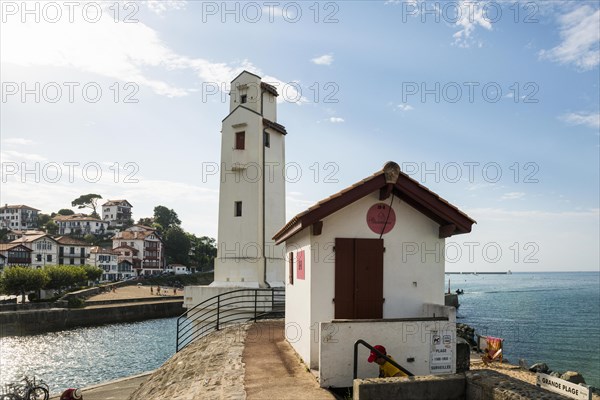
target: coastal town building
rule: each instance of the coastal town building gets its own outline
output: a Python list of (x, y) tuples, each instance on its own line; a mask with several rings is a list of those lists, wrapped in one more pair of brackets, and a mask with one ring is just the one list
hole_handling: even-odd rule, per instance
[(118, 261), (129, 261), (138, 275), (154, 275), (163, 272), (165, 267), (165, 262), (164, 245), (161, 238), (156, 230), (152, 228), (140, 225), (135, 225), (127, 229), (116, 233), (112, 238), (113, 246), (113, 250), (119, 253)]
[(23, 266), (27, 266), (31, 265), (32, 256), (31, 258), (32, 249), (23, 244), (15, 243), (2, 243), (0, 245), (1, 267), (15, 266), (19, 265)]
[(90, 255), (89, 264), (100, 268), (104, 271), (101, 278), (102, 281), (114, 281), (129, 278), (136, 275), (131, 262), (127, 260), (123, 260), (119, 261), (120, 252), (107, 248), (102, 248), (98, 246), (93, 246), (90, 251)]
[(37, 235), (46, 233), (46, 232), (38, 230), (32, 229), (34, 230), (9, 230), (6, 234), (6, 241), (9, 242), (13, 241), (22, 237), (26, 235)]
[(0, 228), (15, 230), (24, 230), (37, 228), (38, 222), (38, 213), (40, 210), (24, 205), (10, 205), (6, 204), (2, 207), (0, 207)]
[(56, 239), (58, 246), (58, 264), (63, 265), (82, 265), (89, 264), (90, 252), (93, 246), (87, 242), (68, 236), (61, 236)]
[[(278, 244), (285, 243), (287, 251), (286, 296), (285, 326), (293, 326), (296, 331), (290, 343), (308, 367), (318, 370), (320, 386), (352, 387), (353, 345), (359, 338), (372, 345), (383, 345), (399, 364), (416, 375), (455, 373), (456, 316), (454, 307), (444, 307), (444, 278), (445, 268), (443, 251), (446, 237), (470, 232), (474, 221), (461, 211), (402, 172), (396, 163), (388, 162), (381, 171), (321, 201), (291, 219), (274, 237)], [(359, 353), (359, 377), (374, 376), (373, 366), (365, 362), (370, 351), (364, 346)]]
[(21, 244), (31, 249), (31, 266), (37, 268), (41, 268), (48, 265), (58, 265), (58, 242), (48, 234), (41, 234), (25, 235), (9, 243), (14, 244)]
[(181, 275), (190, 274), (190, 269), (186, 266), (182, 264), (172, 264), (168, 265), (167, 271), (174, 274), (175, 275)]
[(132, 217), (132, 206), (127, 200), (122, 199), (118, 200), (109, 200), (102, 205), (102, 220), (108, 223), (110, 227), (122, 228), (124, 224), (126, 224), (131, 221)]
[(75, 214), (71, 215), (56, 215), (53, 219), (58, 226), (59, 227), (58, 234), (63, 235), (76, 235), (83, 236), (88, 234), (97, 235), (101, 235), (105, 234), (107, 229), (108, 229), (109, 223), (93, 217), (80, 214)]

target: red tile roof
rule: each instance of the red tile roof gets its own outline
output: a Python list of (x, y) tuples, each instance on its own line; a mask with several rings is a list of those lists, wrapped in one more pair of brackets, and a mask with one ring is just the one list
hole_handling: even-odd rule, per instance
[[(476, 222), (463, 212), (401, 171), (397, 163), (388, 162), (382, 170), (320, 201), (308, 209), (296, 215), (272, 237), (277, 244), (281, 243), (306, 228), (363, 197), (376, 191), (383, 191), (389, 188), (390, 192), (428, 217), (440, 224), (440, 228), (446, 226), (444, 234), (440, 229), (440, 237), (447, 237), (457, 234), (467, 233), (471, 231), (472, 224)], [(394, 177), (390, 184), (386, 179), (386, 174), (390, 174), (395, 169), (397, 175), (389, 175)]]

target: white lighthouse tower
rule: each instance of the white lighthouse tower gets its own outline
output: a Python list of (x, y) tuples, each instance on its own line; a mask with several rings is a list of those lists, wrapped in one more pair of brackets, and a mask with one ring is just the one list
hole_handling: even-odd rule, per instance
[(285, 223), (285, 180), (284, 176), (285, 160), (285, 127), (277, 123), (276, 105), (277, 91), (275, 87), (261, 81), (261, 77), (245, 71), (235, 78), (231, 84), (229, 113), (222, 121), (218, 240), (218, 250), (215, 262), (214, 282), (209, 286), (216, 287), (248, 287), (253, 288), (284, 285), (284, 256), (282, 246), (276, 246), (271, 238)]

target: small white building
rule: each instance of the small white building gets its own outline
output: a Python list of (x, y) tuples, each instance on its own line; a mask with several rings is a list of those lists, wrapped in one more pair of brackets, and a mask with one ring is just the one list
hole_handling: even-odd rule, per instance
[(24, 230), (37, 228), (38, 224), (38, 213), (40, 210), (24, 205), (12, 205), (4, 204), (6, 205), (0, 208), (0, 228), (15, 230)]
[[(274, 237), (277, 243), (285, 243), (287, 254), (286, 291), (286, 337), (308, 367), (319, 371), (320, 386), (352, 387), (353, 359), (353, 345), (359, 338), (372, 345), (382, 344), (399, 364), (416, 375), (455, 372), (455, 308), (444, 306), (444, 238), (470, 232), (474, 221), (455, 207), (400, 171), (398, 164), (389, 161), (381, 171), (331, 196), (292, 218)], [(369, 352), (365, 346), (359, 349), (358, 367), (359, 378), (377, 377), (377, 366), (366, 362)]]
[(57, 241), (47, 234), (35, 234), (33, 235), (25, 235), (9, 243), (12, 244), (21, 244), (31, 249), (31, 266), (35, 268), (40, 268), (49, 265), (57, 265), (58, 261), (58, 245)]
[(59, 228), (58, 234), (63, 235), (79, 235), (83, 236), (88, 234), (97, 235), (104, 235), (109, 225), (108, 223), (97, 218), (80, 214), (75, 214), (66, 216), (60, 215), (56, 215), (53, 219), (57, 224)]
[(190, 274), (190, 270), (187, 266), (180, 264), (169, 264), (167, 271), (172, 272), (176, 275), (183, 275)]
[(109, 200), (102, 205), (102, 220), (109, 223), (110, 226), (120, 228), (132, 218), (132, 206), (127, 200), (122, 199), (118, 200)]

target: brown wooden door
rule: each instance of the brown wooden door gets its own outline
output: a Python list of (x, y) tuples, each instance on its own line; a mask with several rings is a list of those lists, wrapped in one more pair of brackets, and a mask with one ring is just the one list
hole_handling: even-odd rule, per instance
[(335, 319), (379, 319), (383, 317), (383, 239), (356, 239), (336, 238), (335, 245)]

